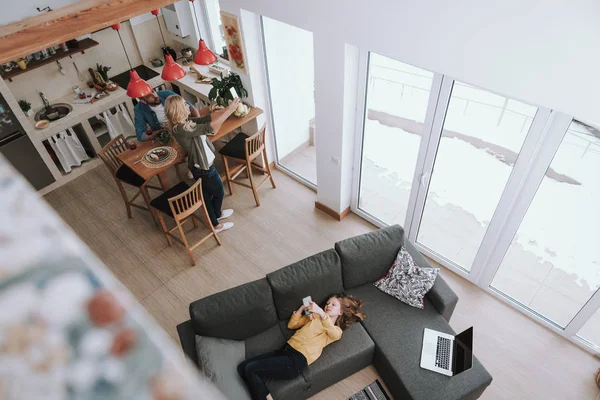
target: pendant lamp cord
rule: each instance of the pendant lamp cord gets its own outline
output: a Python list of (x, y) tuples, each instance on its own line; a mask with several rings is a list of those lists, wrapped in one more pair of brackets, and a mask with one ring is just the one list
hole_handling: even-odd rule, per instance
[(132, 65), (129, 58), (123, 41), (119, 30), (117, 30), (118, 35), (124, 50), (128, 63), (130, 67), (130, 69), (133, 69)]
[(157, 22), (159, 27), (160, 33), (165, 47), (167, 47), (166, 43), (162, 30), (158, 16), (157, 14), (156, 16)]
[(198, 21), (198, 18), (196, 14), (195, 4), (196, 3), (192, 0), (193, 9), (193, 13), (196, 23), (196, 27), (197, 25), (199, 39), (202, 40), (201, 33)]

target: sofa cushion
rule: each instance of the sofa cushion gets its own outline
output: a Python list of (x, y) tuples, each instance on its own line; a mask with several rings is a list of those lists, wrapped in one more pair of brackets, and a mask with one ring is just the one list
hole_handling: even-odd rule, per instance
[(403, 248), (401, 248), (392, 266), (386, 275), (374, 283), (375, 287), (388, 294), (411, 306), (422, 309), (425, 294), (432, 288), (439, 272), (439, 268), (420, 268), (414, 261), (409, 253)]
[(245, 358), (245, 347), (244, 342), (225, 339), (221, 339), (196, 335), (196, 346), (199, 363), (199, 367), (203, 374), (219, 388), (228, 399), (250, 400), (251, 397), (245, 383), (238, 373), (237, 367)]
[(411, 307), (382, 292), (372, 285), (368, 284), (350, 290), (349, 293), (359, 299), (365, 301), (364, 311), (367, 315), (362, 324), (375, 343), (376, 349), (373, 363), (395, 398), (426, 399), (465, 399), (482, 390), (491, 383), (492, 378), (474, 356), (473, 368), (453, 377), (449, 377), (420, 368), (420, 360), (424, 327), (451, 334), (456, 334), (447, 322), (437, 311), (426, 296), (423, 310)]
[(341, 258), (342, 269), (343, 285), (346, 290), (368, 283), (372, 283), (384, 276), (391, 266), (398, 252), (404, 241), (404, 229), (398, 225), (395, 225), (372, 232), (340, 241), (335, 244), (335, 249)]
[(226, 290), (196, 301), (190, 304), (190, 317), (194, 324), (197, 334), (204, 336), (216, 337), (234, 340), (243, 340), (264, 331), (277, 323), (277, 318), (270, 285), (265, 278)]
[(339, 293), (343, 291), (340, 260), (338, 255), (332, 248), (297, 262), (267, 275), (268, 280), (273, 292), (273, 297), (279, 319), (289, 319), (293, 311), (297, 310), (302, 304), (302, 299), (307, 296), (311, 296), (313, 301), (321, 305), (327, 300), (330, 295)]
[[(306, 378), (308, 382), (302, 389), (302, 391), (297, 393), (299, 382), (272, 381), (267, 384), (275, 399), (305, 399), (368, 366), (372, 363), (375, 345), (363, 327), (359, 324), (355, 324), (343, 332), (341, 339), (327, 346), (320, 357), (304, 371), (302, 378)], [(279, 321), (279, 327), (287, 340), (296, 332), (287, 328), (287, 321)]]
[(279, 349), (285, 344), (286, 340), (278, 324), (276, 324), (264, 331), (245, 340), (245, 358), (247, 359), (269, 352)]

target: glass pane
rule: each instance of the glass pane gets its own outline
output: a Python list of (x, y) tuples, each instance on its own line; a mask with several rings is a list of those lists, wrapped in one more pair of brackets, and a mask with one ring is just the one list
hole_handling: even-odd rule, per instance
[(461, 83), (455, 82), (447, 111), (417, 239), (421, 244), (469, 271), (513, 168), (537, 110), (535, 107)]
[(597, 175), (600, 168), (600, 130), (594, 126), (573, 120), (511, 244), (491, 285), (495, 288), (560, 326), (565, 327), (600, 286), (600, 247), (597, 242), (600, 235), (600, 212), (598, 206), (600, 195), (600, 180)]
[(313, 184), (317, 185), (316, 166), (315, 130), (314, 119), (315, 115), (314, 84), (313, 33), (263, 16), (263, 23), (266, 59), (267, 64), (278, 160), (279, 164), (304, 178)]
[(387, 223), (404, 225), (423, 129), (433, 77), (433, 73), (372, 53), (370, 58), (364, 131), (359, 200), (359, 208)]
[(598, 349), (600, 349), (600, 309), (595, 312), (595, 314), (582, 326), (577, 335), (588, 342), (593, 346)]

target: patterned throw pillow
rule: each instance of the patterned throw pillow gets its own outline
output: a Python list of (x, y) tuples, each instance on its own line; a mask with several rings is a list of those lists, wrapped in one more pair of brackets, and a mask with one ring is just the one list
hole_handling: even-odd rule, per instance
[(433, 286), (439, 272), (439, 268), (424, 268), (417, 266), (410, 254), (402, 247), (399, 252), (395, 261), (385, 276), (374, 283), (377, 288), (411, 306), (422, 309), (424, 308), (423, 299), (425, 295)]

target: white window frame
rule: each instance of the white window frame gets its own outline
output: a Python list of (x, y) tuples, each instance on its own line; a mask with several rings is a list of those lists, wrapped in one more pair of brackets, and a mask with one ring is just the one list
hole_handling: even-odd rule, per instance
[[(418, 229), (424, 210), (425, 202), (446, 114), (455, 80), (451, 77), (434, 74), (425, 122), (423, 138), (421, 142), (405, 224), (405, 234), (423, 254), (473, 283), (492, 295), (586, 350), (600, 356), (600, 343), (592, 344), (577, 335), (580, 329), (600, 307), (600, 289), (595, 293), (567, 325), (563, 328), (490, 286), (515, 235), (574, 117), (542, 107), (537, 111), (491, 220), (469, 272), (417, 242)], [(368, 100), (369, 52), (361, 50), (359, 60), (358, 92), (353, 180), (351, 208), (353, 212), (380, 228), (387, 224), (358, 207), (363, 153), (364, 131)]]

